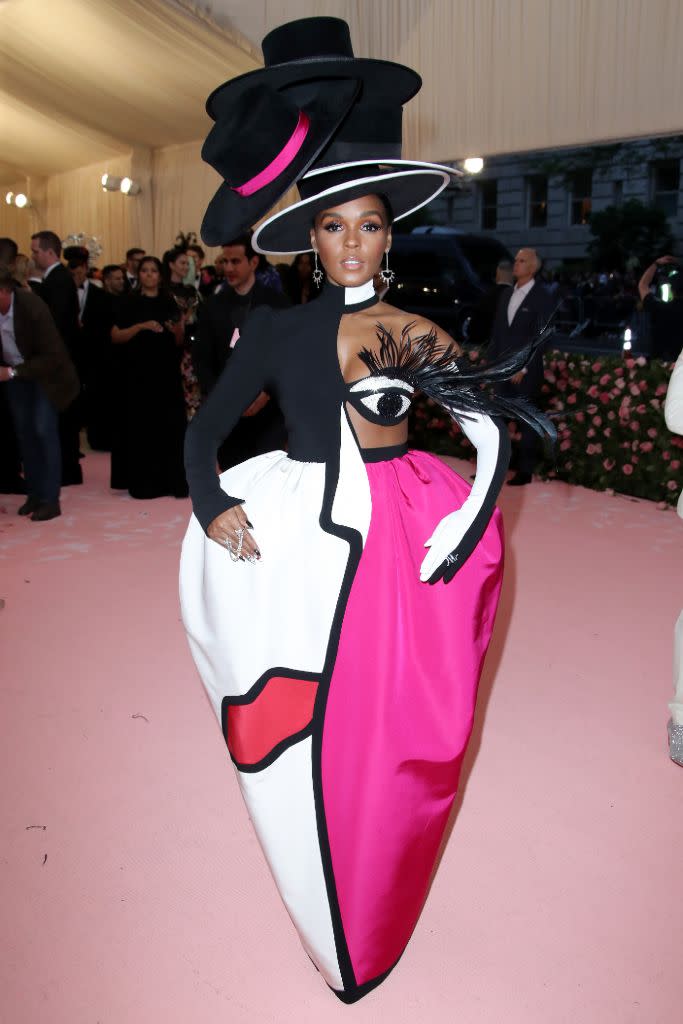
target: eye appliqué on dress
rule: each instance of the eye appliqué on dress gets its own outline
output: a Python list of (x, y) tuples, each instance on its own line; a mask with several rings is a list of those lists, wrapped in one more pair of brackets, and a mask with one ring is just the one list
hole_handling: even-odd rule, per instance
[(410, 411), (411, 399), (415, 389), (403, 379), (377, 375), (365, 377), (349, 386), (348, 401), (364, 418), (380, 425), (392, 426), (404, 420)]

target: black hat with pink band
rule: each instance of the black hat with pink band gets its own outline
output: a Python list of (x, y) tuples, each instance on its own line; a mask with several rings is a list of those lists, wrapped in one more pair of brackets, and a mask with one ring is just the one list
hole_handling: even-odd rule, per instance
[(207, 101), (207, 112), (216, 121), (202, 148), (202, 158), (221, 174), (224, 181), (209, 204), (201, 227), (202, 240), (209, 245), (218, 245), (239, 235), (264, 216), (319, 159), (354, 105), (363, 95), (389, 99), (400, 106), (414, 96), (421, 86), (421, 77), (409, 68), (392, 62), (354, 57), (348, 25), (338, 18), (314, 17), (288, 23), (273, 30), (263, 40), (264, 67), (232, 79), (213, 91)]

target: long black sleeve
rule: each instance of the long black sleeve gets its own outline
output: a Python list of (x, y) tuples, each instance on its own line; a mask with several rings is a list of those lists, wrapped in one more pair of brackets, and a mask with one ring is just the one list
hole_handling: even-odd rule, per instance
[(218, 448), (237, 423), (242, 413), (263, 389), (267, 388), (271, 369), (270, 362), (272, 309), (264, 306), (254, 310), (231, 358), (212, 391), (187, 429), (185, 443), (185, 469), (195, 515), (205, 532), (215, 517), (246, 499), (230, 495), (222, 490), (216, 470), (216, 457)]

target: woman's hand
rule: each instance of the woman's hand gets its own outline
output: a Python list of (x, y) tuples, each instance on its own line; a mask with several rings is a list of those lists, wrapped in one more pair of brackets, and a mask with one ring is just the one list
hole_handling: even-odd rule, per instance
[(238, 505), (217, 516), (209, 525), (207, 531), (208, 537), (235, 555), (239, 550), (240, 558), (246, 560), (258, 560), (262, 557), (250, 530), (251, 526), (243, 506)]
[(177, 345), (184, 343), (185, 331), (185, 325), (188, 317), (182, 313), (178, 320), (166, 320), (165, 325), (166, 329), (171, 332), (174, 336)]
[(153, 320), (144, 322), (139, 325), (140, 330), (147, 330), (151, 331), (155, 333), (159, 333), (163, 331), (162, 325), (158, 321)]

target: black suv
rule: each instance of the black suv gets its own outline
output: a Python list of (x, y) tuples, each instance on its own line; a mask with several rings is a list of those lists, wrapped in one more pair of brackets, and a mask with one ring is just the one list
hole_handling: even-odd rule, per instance
[(422, 315), (438, 324), (458, 340), (466, 343), (469, 323), (474, 308), (482, 296), (494, 282), (496, 266), (500, 260), (512, 260), (512, 256), (503, 244), (494, 238), (465, 233), (442, 227), (425, 227), (416, 229), (410, 234), (394, 234), (390, 256), (390, 266), (397, 276), (387, 296), (387, 301), (407, 311)]

